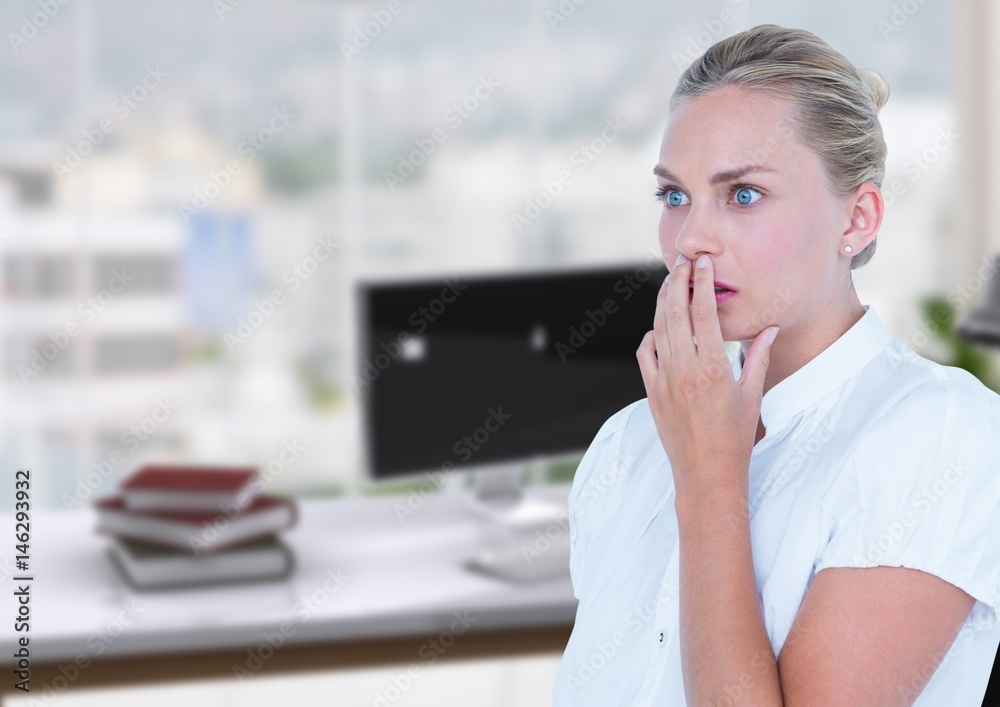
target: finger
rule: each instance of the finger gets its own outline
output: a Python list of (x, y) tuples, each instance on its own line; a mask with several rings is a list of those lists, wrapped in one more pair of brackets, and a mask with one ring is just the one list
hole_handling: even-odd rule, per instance
[(659, 293), (665, 299), (660, 308), (660, 319), (654, 324), (657, 340), (657, 348), (660, 353), (661, 364), (664, 363), (663, 350), (669, 349), (667, 364), (676, 360), (681, 365), (692, 364), (696, 354), (690, 319), (690, 308), (689, 281), (691, 277), (691, 262), (681, 253), (670, 274), (670, 284), (666, 293)]
[(654, 391), (659, 369), (659, 363), (656, 353), (656, 345), (654, 336), (654, 332), (650, 330), (644, 336), (636, 352), (638, 362), (642, 379), (647, 393), (647, 397), (652, 397)]
[(672, 271), (665, 278), (657, 295), (653, 321), (653, 348), (657, 355), (658, 361), (658, 366), (665, 365), (670, 361), (670, 348), (666, 333), (666, 320), (665, 313), (666, 299), (669, 289)]
[(723, 341), (718, 317), (717, 304), (714, 288), (714, 265), (709, 256), (703, 254), (697, 259), (705, 264), (699, 268), (696, 262), (692, 264), (693, 269), (694, 291), (691, 306), (691, 316), (694, 335), (697, 341), (697, 355), (702, 366), (709, 365), (720, 370), (709, 373), (721, 372), (724, 362), (728, 363), (723, 370), (731, 371)]
[(746, 391), (752, 393), (755, 400), (761, 400), (763, 393), (763, 386), (770, 357), (770, 336), (775, 327), (768, 327), (756, 336), (748, 351), (739, 384)]

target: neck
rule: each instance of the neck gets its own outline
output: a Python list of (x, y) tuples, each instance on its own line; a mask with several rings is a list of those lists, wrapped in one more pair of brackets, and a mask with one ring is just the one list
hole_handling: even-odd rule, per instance
[[(865, 311), (852, 286), (850, 300), (847, 305), (836, 310), (836, 316), (831, 317), (829, 308), (793, 323), (785, 322), (772, 346), (769, 363), (763, 387), (763, 396), (776, 385), (800, 369), (838, 339), (863, 317)], [(753, 340), (741, 340), (741, 355), (745, 359)]]

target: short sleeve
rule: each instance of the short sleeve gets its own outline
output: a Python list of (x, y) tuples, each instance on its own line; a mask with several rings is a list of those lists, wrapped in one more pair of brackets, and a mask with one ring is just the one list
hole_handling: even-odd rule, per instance
[(866, 430), (821, 501), (823, 536), (827, 541), (817, 555), (816, 572), (829, 567), (901, 566), (930, 573), (956, 586), (977, 599), (964, 625), (975, 630), (991, 628), (1000, 624), (1000, 445), (1000, 398), (967, 373), (968, 377), (950, 378), (919, 387)]
[(605, 480), (616, 478), (621, 463), (620, 454), (622, 434), (632, 412), (647, 399), (643, 398), (623, 408), (607, 419), (595, 436), (578, 465), (567, 500), (570, 541), (570, 572), (575, 596), (580, 599), (587, 546), (599, 522), (600, 504), (593, 502), (603, 488)]

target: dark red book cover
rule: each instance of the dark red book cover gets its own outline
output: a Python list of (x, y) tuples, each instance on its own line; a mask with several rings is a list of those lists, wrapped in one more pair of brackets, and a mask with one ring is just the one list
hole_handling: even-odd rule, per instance
[(196, 555), (207, 554), (246, 543), (251, 540), (286, 530), (298, 523), (298, 507), (293, 498), (264, 495), (257, 497), (243, 508), (233, 507), (227, 511), (138, 509), (128, 507), (124, 496), (107, 497), (95, 500), (94, 505), (99, 517), (97, 532), (101, 534), (134, 539), (160, 546), (183, 550)]
[(123, 483), (121, 487), (124, 491), (151, 491), (160, 490), (223, 493), (229, 492), (236, 493), (242, 490), (257, 474), (257, 469), (253, 467), (196, 467), (148, 465), (138, 470)]
[[(211, 523), (223, 513), (219, 510), (208, 512), (193, 512), (158, 510), (140, 510), (131, 509), (126, 506), (124, 496), (111, 496), (98, 499), (93, 504), (100, 510), (115, 511), (137, 516), (151, 517), (193, 526), (199, 527), (206, 522)], [(262, 495), (255, 498), (246, 506), (239, 511), (238, 517), (245, 517), (254, 513), (282, 505), (288, 505), (292, 510), (292, 523), (287, 527), (292, 527), (297, 521), (297, 505), (288, 498), (268, 495)]]

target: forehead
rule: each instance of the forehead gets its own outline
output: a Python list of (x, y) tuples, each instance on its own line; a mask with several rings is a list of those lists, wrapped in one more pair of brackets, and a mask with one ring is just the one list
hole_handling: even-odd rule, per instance
[(684, 101), (671, 115), (663, 135), (659, 161), (670, 169), (699, 173), (744, 163), (765, 163), (777, 169), (801, 158), (805, 152), (795, 137), (794, 106), (786, 99), (756, 91), (729, 86)]

